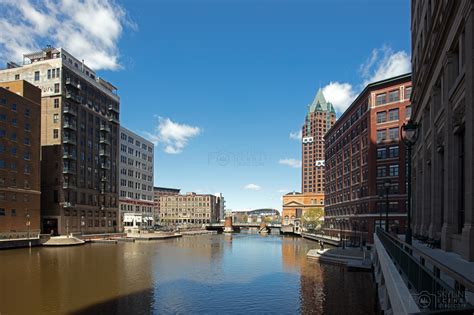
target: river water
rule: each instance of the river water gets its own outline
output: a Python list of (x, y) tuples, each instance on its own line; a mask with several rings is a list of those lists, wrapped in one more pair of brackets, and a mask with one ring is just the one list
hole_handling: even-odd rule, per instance
[(320, 264), (306, 258), (307, 251), (318, 246), (316, 242), (294, 237), (264, 236), (249, 234), (233, 234), (229, 235), (205, 235), (166, 240), (111, 244), (89, 244), (76, 247), (18, 249), (0, 251), (0, 314), (41, 314), (45, 313), (104, 314), (271, 314), (374, 314), (374, 289), (370, 273), (350, 272), (339, 266)]

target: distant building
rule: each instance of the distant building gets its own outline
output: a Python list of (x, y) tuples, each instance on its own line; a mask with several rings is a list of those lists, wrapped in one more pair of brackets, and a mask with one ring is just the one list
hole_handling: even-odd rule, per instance
[(371, 242), (376, 225), (384, 227), (388, 200), (389, 222), (390, 228), (401, 233), (405, 226), (406, 212), (406, 202), (405, 149), (400, 138), (400, 128), (410, 117), (411, 74), (406, 74), (369, 84), (343, 114), (325, 136), (325, 162), (326, 172), (325, 191), (325, 231), (327, 235), (338, 236), (342, 233), (345, 238), (362, 239)]
[(163, 196), (173, 195), (177, 195), (180, 193), (180, 189), (173, 188), (159, 187), (155, 187), (153, 188), (154, 194), (154, 213), (155, 225), (160, 223), (160, 197)]
[(29, 229), (31, 236), (40, 234), (40, 118), (41, 90), (23, 80), (18, 81), (0, 82), (0, 238), (26, 238)]
[(270, 208), (260, 208), (262, 209), (257, 209), (242, 211), (234, 211), (229, 215), (234, 218), (234, 222), (241, 223), (258, 223), (268, 221), (272, 222), (277, 223), (281, 222), (280, 212), (276, 209)]
[(39, 51), (25, 54), (21, 65), (9, 63), (6, 69), (0, 71), (0, 82), (23, 79), (42, 89), (41, 108), (41, 129), (41, 202), (42, 228), (44, 233), (64, 234), (74, 232), (96, 233), (118, 231), (118, 165), (119, 107), (120, 101), (116, 88), (110, 83), (97, 76), (95, 72), (64, 49), (48, 47)]
[(412, 57), (414, 93), (412, 98), (413, 108), (412, 119), (420, 125), (418, 139), (413, 149), (412, 162), (413, 193), (412, 207), (413, 211), (412, 226), (414, 234), (440, 241), (443, 250), (459, 254), (465, 260), (474, 261), (474, 148), (474, 83), (474, 2), (469, 0), (457, 1), (412, 1), (411, 5)]
[(220, 200), (215, 195), (205, 194), (188, 193), (185, 195), (176, 195), (160, 196), (160, 207), (161, 225), (198, 225), (216, 223), (220, 221)]
[(282, 225), (294, 225), (296, 220), (301, 219), (304, 214), (306, 210), (313, 208), (324, 208), (324, 197), (320, 194), (303, 194), (299, 192), (291, 192), (284, 195), (283, 198), (282, 221)]
[(303, 194), (313, 194), (315, 198), (324, 197), (324, 140), (323, 138), (326, 133), (336, 121), (336, 113), (332, 103), (326, 101), (321, 89), (319, 89), (311, 105), (308, 106), (308, 110), (304, 124), (302, 128), (302, 190)]
[(142, 228), (148, 228), (154, 226), (154, 201), (153, 180), (154, 146), (151, 142), (123, 127), (120, 127), (120, 161), (119, 165), (120, 173), (119, 177), (120, 181), (120, 197), (119, 202), (121, 226), (124, 230)]
[(225, 200), (222, 194), (223, 193), (216, 193), (215, 195), (218, 200), (220, 208), (219, 209), (219, 216), (220, 220), (223, 220), (225, 216)]

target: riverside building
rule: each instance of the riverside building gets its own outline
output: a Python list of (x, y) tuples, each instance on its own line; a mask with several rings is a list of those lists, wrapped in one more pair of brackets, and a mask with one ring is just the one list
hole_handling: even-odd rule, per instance
[(400, 128), (410, 117), (411, 74), (406, 74), (369, 84), (329, 130), (325, 137), (325, 164), (326, 168), (325, 181), (325, 231), (327, 235), (349, 238), (356, 242), (363, 241), (373, 242), (373, 235), (376, 226), (384, 227), (387, 219), (391, 230), (400, 232), (404, 231), (406, 217), (405, 150), (400, 138)]
[(160, 224), (160, 197), (163, 196), (173, 195), (177, 195), (180, 193), (180, 189), (173, 188), (159, 187), (155, 187), (153, 188), (154, 196), (154, 216), (155, 224)]
[(64, 234), (74, 232), (93, 233), (118, 231), (118, 151), (119, 123), (119, 99), (116, 88), (112, 84), (97, 76), (95, 72), (65, 50), (48, 47), (36, 52), (25, 54), (21, 64), (9, 62), (6, 69), (0, 71), (0, 81), (25, 80), (41, 89), (41, 174), (41, 203), (42, 229), (44, 233)]
[(23, 80), (18, 81), (0, 82), (0, 239), (22, 238), (37, 237), (40, 232), (40, 122), (38, 118), (40, 114), (41, 90)]
[(119, 162), (120, 173), (119, 177), (120, 183), (120, 195), (119, 199), (120, 217), (121, 226), (124, 230), (154, 227), (154, 207), (153, 176), (154, 146), (151, 142), (123, 127), (120, 127), (120, 164)]
[(454, 252), (467, 261), (474, 262), (474, 125), (474, 1), (463, 1), (411, 1), (411, 14), (413, 82), (414, 87), (412, 120), (418, 125), (418, 138), (413, 147), (412, 160), (412, 210), (412, 229), (415, 236), (427, 237), (440, 242), (441, 249), (450, 252)]
[(220, 198), (210, 194), (204, 194), (188, 193), (186, 194), (162, 196), (160, 198), (160, 207), (161, 225), (198, 225), (214, 223), (218, 223), (220, 220)]

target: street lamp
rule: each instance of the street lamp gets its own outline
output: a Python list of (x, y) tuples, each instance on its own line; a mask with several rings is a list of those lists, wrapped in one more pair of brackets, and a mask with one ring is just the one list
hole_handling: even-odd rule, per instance
[(416, 142), (418, 138), (418, 129), (419, 125), (410, 119), (408, 122), (403, 124), (400, 130), (402, 140), (406, 147), (407, 179), (407, 197), (408, 201), (407, 206), (407, 220), (406, 235), (405, 240), (407, 244), (412, 245), (411, 215), (412, 198), (411, 185), (411, 159), (412, 147)]
[(385, 227), (385, 231), (388, 232), (389, 230), (388, 211), (389, 213), (389, 193), (391, 185), (390, 181), (386, 181), (384, 184), (384, 185), (386, 192), (386, 214)]

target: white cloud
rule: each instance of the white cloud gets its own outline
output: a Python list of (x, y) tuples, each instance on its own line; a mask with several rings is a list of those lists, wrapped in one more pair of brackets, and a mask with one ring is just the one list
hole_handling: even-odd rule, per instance
[(323, 88), (323, 93), (326, 99), (331, 102), (334, 106), (337, 112), (341, 113), (345, 111), (349, 107), (352, 102), (357, 96), (357, 92), (353, 88), (351, 84), (347, 83), (331, 82)]
[(394, 52), (392, 48), (386, 45), (381, 48), (372, 50), (371, 56), (367, 60), (367, 61), (360, 66), (360, 71), (361, 75), (364, 80), (363, 87), (370, 83), (386, 79), (392, 77), (411, 72), (411, 63), (410, 56), (404, 51), (400, 51)]
[(358, 87), (346, 82), (331, 82), (323, 88), (323, 92), (326, 99), (332, 103), (338, 113), (343, 113), (367, 84), (403, 74), (411, 72), (411, 63), (410, 56), (404, 51), (400, 51), (394, 52), (393, 49), (386, 45), (381, 48), (373, 49), (369, 58), (364, 63), (360, 65), (359, 72), (363, 81)]
[(301, 160), (290, 158), (286, 158), (288, 159), (281, 159), (277, 162), (280, 164), (289, 166), (295, 168), (301, 168), (302, 164)]
[(262, 189), (261, 186), (260, 186), (256, 184), (250, 183), (252, 184), (248, 184), (244, 186), (244, 189), (247, 190), (251, 190), (258, 191)]
[(291, 139), (301, 141), (302, 137), (302, 130), (301, 130), (294, 132), (290, 132), (289, 137)]
[(129, 20), (125, 10), (113, 0), (51, 0), (41, 1), (19, 0), (0, 0), (0, 42), (0, 59), (18, 61), (22, 60), (22, 55), (39, 49), (47, 43), (57, 47), (63, 47), (79, 59), (84, 59), (86, 64), (95, 70), (104, 69), (116, 70), (120, 68), (118, 42), (125, 26), (136, 29), (136, 25)]
[(158, 117), (158, 123), (153, 133), (145, 132), (144, 134), (156, 145), (160, 144), (164, 146), (164, 152), (171, 154), (177, 154), (182, 152), (184, 148), (187, 144), (190, 139), (199, 135), (203, 131), (198, 127), (192, 126), (175, 122), (168, 118)]

